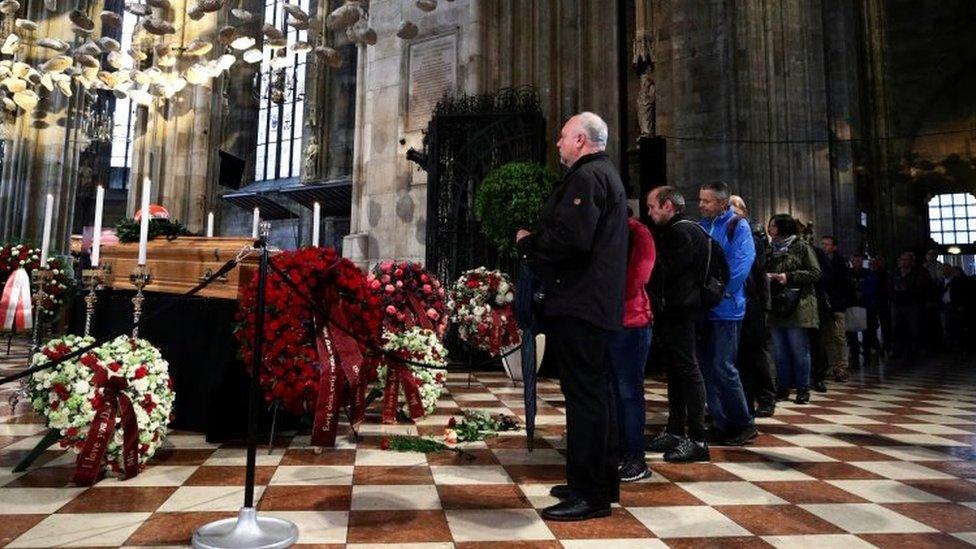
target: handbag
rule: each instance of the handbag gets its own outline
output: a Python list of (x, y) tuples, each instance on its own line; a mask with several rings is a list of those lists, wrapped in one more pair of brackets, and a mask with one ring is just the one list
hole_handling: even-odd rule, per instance
[(779, 286), (772, 292), (771, 307), (771, 312), (775, 315), (781, 317), (789, 317), (795, 312), (799, 305), (800, 299), (800, 289), (786, 286)]

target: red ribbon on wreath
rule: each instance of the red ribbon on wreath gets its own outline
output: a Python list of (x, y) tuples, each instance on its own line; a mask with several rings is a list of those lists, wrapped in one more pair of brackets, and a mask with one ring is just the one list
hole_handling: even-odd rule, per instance
[(411, 420), (424, 416), (424, 409), (420, 389), (420, 385), (410, 369), (404, 363), (394, 363), (388, 365), (382, 413), (382, 421), (386, 424), (395, 424), (400, 390), (402, 387)]
[(334, 446), (337, 433), (339, 409), (349, 400), (351, 422), (355, 425), (361, 422), (365, 415), (365, 383), (361, 372), (363, 358), (357, 340), (336, 325), (347, 327), (346, 319), (337, 297), (333, 302), (330, 312), (334, 325), (330, 329), (327, 320), (317, 333), (316, 344), (320, 366), (320, 383), (314, 417), (311, 444), (318, 446)]
[(72, 482), (81, 485), (92, 485), (98, 480), (105, 454), (116, 429), (116, 417), (120, 414), (123, 433), (123, 461), (124, 479), (130, 479), (139, 473), (138, 438), (138, 425), (131, 399), (123, 392), (128, 386), (128, 382), (121, 376), (110, 376), (103, 385), (103, 400), (96, 411), (94, 419), (89, 429), (82, 449), (77, 459)]

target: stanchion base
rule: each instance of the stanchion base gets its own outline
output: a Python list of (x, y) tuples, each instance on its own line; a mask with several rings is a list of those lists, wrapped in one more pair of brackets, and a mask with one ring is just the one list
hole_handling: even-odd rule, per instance
[(266, 517), (257, 517), (256, 508), (241, 508), (239, 517), (220, 520), (201, 526), (193, 535), (192, 546), (198, 549), (236, 549), (240, 548), (259, 549), (276, 549), (289, 547), (297, 543), (299, 533), (296, 525), (288, 520)]

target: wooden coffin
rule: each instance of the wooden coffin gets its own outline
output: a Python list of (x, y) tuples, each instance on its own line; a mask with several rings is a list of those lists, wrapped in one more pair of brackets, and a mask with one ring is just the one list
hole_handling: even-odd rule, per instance
[[(147, 249), (147, 267), (152, 279), (143, 291), (177, 294), (183, 294), (196, 286), (240, 252), (245, 247), (250, 248), (253, 241), (248, 238), (226, 237), (180, 237), (173, 240), (158, 238), (149, 241)], [(129, 277), (137, 267), (138, 243), (121, 243), (116, 245), (104, 246), (101, 251), (101, 263), (110, 269), (103, 285), (122, 290), (136, 290)], [(237, 299), (241, 288), (247, 285), (257, 273), (259, 256), (255, 252), (243, 260), (237, 267), (195, 295), (229, 299)]]

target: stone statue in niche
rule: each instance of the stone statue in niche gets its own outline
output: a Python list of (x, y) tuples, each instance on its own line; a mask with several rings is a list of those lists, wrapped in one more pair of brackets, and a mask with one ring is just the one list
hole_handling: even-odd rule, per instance
[(648, 61), (638, 63), (637, 69), (640, 76), (640, 85), (637, 97), (637, 114), (642, 136), (650, 137), (656, 135), (656, 85), (654, 77), (654, 70), (653, 63)]
[(304, 165), (304, 179), (307, 180), (314, 179), (317, 175), (317, 165), (319, 150), (318, 140), (316, 136), (312, 135), (309, 139), (305, 146)]

